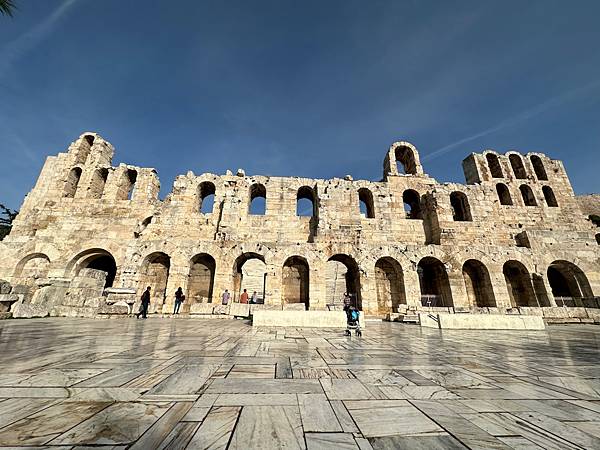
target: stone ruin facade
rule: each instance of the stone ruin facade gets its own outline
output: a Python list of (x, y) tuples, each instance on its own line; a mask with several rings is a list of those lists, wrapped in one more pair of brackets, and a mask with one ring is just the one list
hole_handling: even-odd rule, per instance
[(175, 291), (180, 285), (187, 297), (183, 313), (218, 313), (222, 292), (227, 288), (237, 302), (241, 291), (256, 292), (261, 304), (254, 308), (318, 310), (340, 302), (345, 291), (368, 317), (406, 318), (420, 310), (481, 313), (542, 314), (549, 318), (572, 318), (590, 321), (600, 318), (600, 195), (576, 197), (562, 163), (537, 152), (523, 155), (513, 151), (502, 154), (490, 150), (470, 155), (462, 162), (467, 184), (440, 183), (425, 173), (416, 148), (408, 142), (395, 142), (384, 156), (382, 181), (354, 180), (350, 177), (327, 179), (246, 175), (243, 170), (223, 175), (186, 173), (177, 177), (171, 193), (161, 201), (156, 170), (128, 165), (112, 166), (114, 147), (96, 133), (84, 133), (63, 153), (48, 157), (34, 188), (25, 198), (11, 233), (0, 244), (0, 296), (5, 316), (24, 317), (52, 315), (94, 317), (128, 313), (146, 286), (152, 286), (151, 313), (172, 313)]

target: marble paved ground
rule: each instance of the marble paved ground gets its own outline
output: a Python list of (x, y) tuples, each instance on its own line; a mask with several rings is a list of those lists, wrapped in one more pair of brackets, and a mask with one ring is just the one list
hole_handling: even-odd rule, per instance
[(286, 329), (256, 329), (239, 320), (150, 319), (146, 321), (131, 319), (98, 320), (52, 319), (0, 321), (0, 447), (54, 448), (183, 449), (278, 449), (463, 449), (600, 449), (600, 326), (554, 326), (543, 332), (492, 332), (423, 330), (413, 325), (369, 323), (362, 338), (345, 338), (340, 330)]

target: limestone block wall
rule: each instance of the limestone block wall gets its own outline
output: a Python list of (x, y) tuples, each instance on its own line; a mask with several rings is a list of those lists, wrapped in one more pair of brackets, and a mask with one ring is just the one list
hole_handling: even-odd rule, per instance
[(587, 214), (598, 196), (583, 200), (575, 196), (562, 163), (539, 153), (520, 154), (512, 151), (502, 155), (492, 151), (469, 155), (463, 162), (467, 184), (439, 183), (425, 173), (416, 148), (405, 141), (392, 144), (384, 159), (383, 181), (263, 176), (248, 176), (241, 170), (223, 175), (187, 173), (176, 178), (171, 192), (162, 202), (158, 197), (160, 184), (155, 170), (127, 165), (112, 166), (113, 146), (96, 133), (84, 133), (62, 153), (48, 158), (32, 191), (27, 195), (10, 235), (0, 242), (0, 275), (30, 302), (39, 286), (71, 285), (85, 268), (106, 272), (105, 287), (134, 288), (140, 296), (145, 286), (152, 286), (151, 312), (171, 312), (176, 288), (182, 287), (188, 300), (185, 310), (195, 303), (219, 302), (221, 293), (227, 288), (237, 300), (242, 290), (257, 291), (267, 305), (303, 304), (310, 309), (322, 309), (348, 291), (367, 314), (379, 315), (427, 306), (459, 309), (539, 307), (590, 302), (600, 295), (600, 267), (598, 230)]

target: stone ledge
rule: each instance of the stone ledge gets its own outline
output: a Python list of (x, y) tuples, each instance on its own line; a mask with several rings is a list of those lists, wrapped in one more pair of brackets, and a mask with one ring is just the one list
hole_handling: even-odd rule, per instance
[(346, 314), (342, 311), (285, 311), (259, 310), (253, 312), (253, 326), (278, 327), (295, 327), (306, 328), (310, 327), (329, 328), (346, 328)]
[(498, 330), (545, 330), (545, 324), (542, 316), (524, 315), (497, 315), (491, 314), (487, 315), (477, 314), (470, 315), (464, 314), (429, 314), (419, 313), (419, 320), (422, 327), (445, 329)]

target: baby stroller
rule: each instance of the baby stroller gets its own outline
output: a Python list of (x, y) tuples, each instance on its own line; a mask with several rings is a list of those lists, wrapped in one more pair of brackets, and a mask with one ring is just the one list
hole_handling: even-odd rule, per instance
[(347, 319), (347, 328), (345, 331), (345, 336), (351, 336), (351, 330), (355, 330), (355, 335), (359, 337), (362, 336), (362, 331), (361, 333), (359, 318), (360, 314), (357, 308), (353, 306), (349, 306), (346, 311)]

